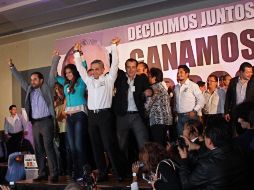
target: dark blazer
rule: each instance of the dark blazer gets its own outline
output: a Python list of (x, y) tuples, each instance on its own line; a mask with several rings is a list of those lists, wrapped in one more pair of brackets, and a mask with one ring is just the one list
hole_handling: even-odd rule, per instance
[[(128, 105), (128, 91), (129, 87), (128, 82), (127, 84), (128, 79), (125, 72), (121, 70), (118, 71), (118, 76), (115, 82), (115, 94), (113, 98), (113, 102), (112, 106), (114, 111), (116, 115), (122, 116), (126, 114), (127, 113)], [(144, 116), (144, 104), (146, 100), (146, 98), (144, 94), (144, 91), (150, 88), (151, 90), (150, 85), (148, 79), (146, 75), (136, 75), (135, 79), (134, 80), (135, 92), (133, 92), (134, 100), (138, 110), (142, 117)]]
[(157, 175), (158, 179), (155, 183), (154, 185), (156, 190), (181, 190), (181, 184), (180, 179), (178, 173), (178, 167), (174, 162), (174, 167), (172, 164), (169, 160), (164, 160), (160, 162), (157, 167)]
[(229, 145), (223, 147), (208, 151), (199, 157), (199, 161), (194, 168), (191, 168), (188, 159), (183, 159), (179, 172), (182, 185), (183, 189), (216, 190), (247, 190), (252, 188), (248, 187), (248, 179), (249, 173), (245, 155), (243, 151), (237, 147)]
[[(236, 88), (239, 78), (240, 77), (235, 77), (231, 79), (226, 95), (225, 104), (224, 108), (225, 114), (231, 114), (231, 116), (233, 111), (236, 106)], [(254, 75), (249, 81), (247, 85), (246, 94), (246, 96), (245, 101), (247, 102), (251, 101), (254, 102)]]
[[(52, 65), (49, 76), (48, 81), (44, 81), (44, 82), (41, 87), (41, 89), (42, 95), (44, 99), (48, 106), (50, 113), (53, 117), (55, 117), (55, 113), (54, 109), (53, 100), (54, 86), (55, 82), (56, 70), (60, 57), (61, 56), (56, 56), (53, 58)], [(25, 109), (29, 118), (30, 122), (31, 120), (31, 109), (30, 98), (30, 94), (33, 89), (31, 85), (22, 77), (21, 73), (17, 70), (15, 66), (14, 65), (11, 69), (11, 71), (14, 77), (21, 83), (21, 87), (26, 91), (25, 105)]]

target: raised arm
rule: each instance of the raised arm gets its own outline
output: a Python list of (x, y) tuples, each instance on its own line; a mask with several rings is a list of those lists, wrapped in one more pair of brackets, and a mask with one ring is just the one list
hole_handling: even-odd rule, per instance
[(118, 68), (119, 64), (119, 58), (117, 48), (117, 43), (112, 43), (111, 48), (112, 59), (112, 63), (110, 68), (108, 76), (110, 77), (112, 81), (115, 81), (117, 77)]
[(87, 82), (89, 78), (89, 76), (88, 76), (86, 68), (83, 66), (82, 58), (79, 52), (75, 52), (74, 54), (74, 58), (75, 64), (80, 75), (80, 76), (84, 83), (88, 83)]
[(56, 80), (57, 72), (57, 68), (59, 61), (61, 57), (60, 58), (59, 53), (58, 51), (54, 51), (53, 54), (52, 63), (49, 75), (48, 82), (49, 87), (52, 88), (54, 87)]
[(16, 80), (20, 82), (22, 88), (26, 91), (27, 91), (29, 85), (27, 81), (26, 81), (18, 70), (17, 70), (12, 61), (12, 59), (9, 59), (8, 63), (13, 76), (17, 79)]

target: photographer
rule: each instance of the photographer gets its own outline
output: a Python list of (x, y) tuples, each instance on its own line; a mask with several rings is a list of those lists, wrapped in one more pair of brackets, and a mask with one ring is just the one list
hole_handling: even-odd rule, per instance
[(183, 135), (177, 138), (177, 140), (167, 144), (167, 150), (170, 156), (175, 162), (179, 163), (181, 159), (179, 153), (178, 148), (176, 147), (180, 146), (182, 149), (185, 148), (188, 150), (189, 154), (189, 159), (191, 159), (193, 164), (196, 162), (199, 155), (200, 155), (207, 150), (204, 144), (203, 130), (203, 126), (201, 122), (197, 120), (190, 119), (184, 124)]
[(187, 138), (192, 142), (196, 144), (202, 144), (203, 140), (204, 142), (203, 135), (203, 126), (201, 122), (200, 121), (191, 119), (192, 120), (188, 120), (184, 125), (183, 136)]
[(170, 158), (169, 160), (168, 154), (165, 148), (161, 145), (157, 143), (146, 143), (139, 153), (139, 157), (140, 161), (133, 164), (132, 166), (133, 178), (133, 182), (131, 185), (131, 190), (138, 190), (138, 175), (141, 169), (143, 173), (146, 173), (149, 175), (149, 179), (146, 179), (143, 174), (143, 179), (147, 181), (151, 184), (152, 188), (158, 190), (169, 190), (167, 189), (174, 190), (180, 190), (181, 188), (180, 180), (178, 176), (177, 170), (178, 170), (176, 165)]
[(183, 148), (178, 147), (179, 153), (181, 157), (182, 161), (181, 166), (179, 172), (182, 185), (183, 189), (221, 189), (240, 190), (247, 189), (247, 176), (248, 178), (246, 159), (244, 154), (239, 148), (232, 145), (230, 133), (228, 129), (227, 123), (223, 119), (219, 119), (207, 124), (207, 128), (205, 130), (205, 144), (208, 150), (208, 151), (199, 157), (198, 163), (194, 167), (190, 167), (189, 153), (187, 152), (187, 148)]

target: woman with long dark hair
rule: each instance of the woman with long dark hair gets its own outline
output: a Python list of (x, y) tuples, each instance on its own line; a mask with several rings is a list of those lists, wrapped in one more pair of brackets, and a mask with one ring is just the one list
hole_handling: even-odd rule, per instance
[(139, 154), (139, 161), (133, 164), (132, 166), (133, 178), (133, 182), (131, 185), (131, 190), (138, 190), (138, 174), (141, 170), (146, 173), (147, 173), (149, 177), (145, 177), (143, 173), (143, 179), (146, 179), (152, 185), (153, 189), (160, 190), (180, 190), (181, 188), (180, 179), (178, 173), (178, 166), (170, 159), (165, 147), (157, 143), (147, 142), (141, 150)]
[[(64, 77), (60, 76), (56, 77), (57, 82), (64, 86), (65, 101), (65, 112), (67, 116), (67, 134), (72, 156), (73, 166), (73, 173), (72, 177), (76, 180), (82, 177), (83, 171), (82, 169), (84, 165), (88, 164), (87, 147), (83, 147), (87, 144), (88, 138), (87, 110), (86, 106), (87, 102), (85, 98), (86, 85), (81, 78), (77, 70), (76, 66), (72, 64), (69, 64), (64, 67)], [(60, 59), (59, 53), (56, 52), (53, 60), (55, 59), (59, 61)], [(85, 60), (84, 62), (85, 66), (86, 64)]]

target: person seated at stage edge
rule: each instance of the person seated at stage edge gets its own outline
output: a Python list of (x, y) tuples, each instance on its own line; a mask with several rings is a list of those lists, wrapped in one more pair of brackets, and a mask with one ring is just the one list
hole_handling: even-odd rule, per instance
[(229, 131), (229, 127), (224, 119), (218, 119), (208, 123), (205, 132), (205, 144), (208, 149), (208, 151), (199, 157), (198, 163), (194, 167), (190, 167), (187, 148), (183, 148), (178, 147), (179, 153), (181, 157), (181, 166), (179, 170), (180, 177), (183, 189), (208, 189), (225, 190), (223, 189), (237, 190), (241, 189), (242, 190), (253, 189), (248, 186), (248, 166), (245, 155), (239, 147), (233, 146), (232, 141), (231, 135)]
[[(168, 154), (165, 148), (161, 145), (157, 143), (147, 142), (141, 150), (139, 154), (139, 161), (135, 162), (132, 166), (133, 178), (133, 182), (131, 185), (131, 190), (137, 190), (139, 189), (138, 184), (138, 176), (139, 178), (141, 172), (148, 174), (148, 180), (152, 180), (148, 183), (150, 183), (153, 189), (160, 190), (180, 190), (181, 188), (180, 180), (178, 174), (178, 166), (170, 159)], [(143, 173), (142, 176), (144, 175)]]

